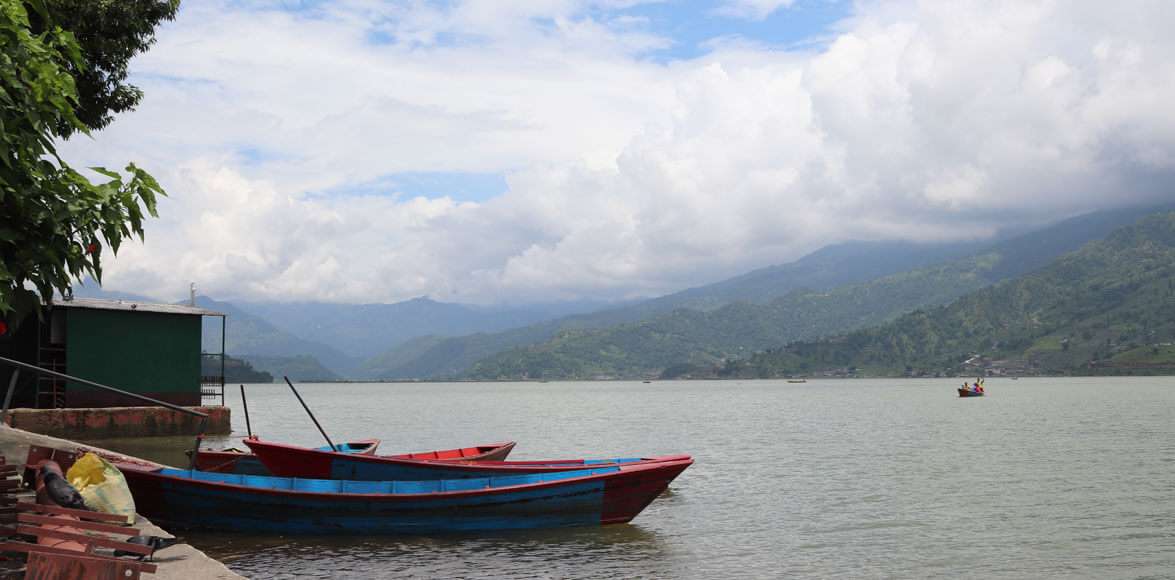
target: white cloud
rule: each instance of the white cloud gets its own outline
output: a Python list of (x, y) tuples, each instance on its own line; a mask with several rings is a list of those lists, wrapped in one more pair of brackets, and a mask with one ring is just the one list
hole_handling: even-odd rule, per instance
[[(477, 302), (626, 297), (663, 293), (797, 257), (824, 244), (854, 238), (946, 239), (989, 235), (998, 227), (1035, 223), (1104, 207), (1175, 199), (1167, 184), (1175, 171), (1175, 39), (1164, 28), (1173, 15), (1169, 3), (880, 2), (862, 4), (826, 46), (809, 52), (779, 52), (731, 42), (698, 59), (657, 64), (644, 51), (667, 43), (628, 19), (616, 26), (606, 3), (553, 1), (527, 3), (457, 3), (450, 9), (358, 2), (330, 5), (314, 17), (271, 10), (241, 14), (233, 4), (186, 4), (179, 20), (161, 32), (158, 45), (135, 64), (146, 101), (93, 140), (72, 141), (63, 149), (74, 162), (116, 164), (131, 158), (158, 174), (170, 193), (143, 246), (130, 246), (107, 268), (106, 287), (167, 297), (180, 296), (191, 279), (213, 296), (389, 302), (426, 294), (440, 299)], [(508, 175), (509, 192), (479, 204), (399, 195), (346, 195), (349, 189), (401, 171), (498, 172)]]

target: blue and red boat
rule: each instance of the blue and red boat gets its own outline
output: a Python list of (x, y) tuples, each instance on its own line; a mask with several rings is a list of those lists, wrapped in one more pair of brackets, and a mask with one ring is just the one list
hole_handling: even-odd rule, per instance
[(273, 475), (283, 477), (368, 481), (411, 481), (478, 478), (584, 470), (590, 470), (610, 465), (665, 462), (689, 457), (684, 454), (649, 458), (577, 459), (526, 461), (444, 461), (387, 456), (355, 455), (254, 439), (244, 441)]
[[(253, 453), (237, 450), (222, 450), (218, 451), (202, 449), (196, 454), (195, 468), (202, 471), (256, 475), (273, 475)], [(465, 461), (504, 460), (515, 446), (516, 442), (504, 442), (460, 448), (400, 454), (388, 456), (405, 459), (420, 459)], [(339, 453), (368, 455), (373, 455), (380, 442), (378, 438), (339, 443), (336, 447)], [(329, 445), (317, 449), (325, 451), (331, 451)]]
[(631, 521), (667, 487), (669, 483), (694, 462), (685, 456), (664, 461), (606, 465), (576, 470), (451, 480), (411, 481), (359, 481), (291, 478), (219, 473), (152, 467), (129, 463), (119, 465), (134, 496), (138, 511), (156, 521), (175, 527), (280, 534), (418, 534), (614, 524)]

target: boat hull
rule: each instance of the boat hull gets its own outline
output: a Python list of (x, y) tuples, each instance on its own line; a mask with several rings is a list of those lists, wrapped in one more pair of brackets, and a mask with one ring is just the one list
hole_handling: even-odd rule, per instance
[(958, 396), (962, 398), (973, 397), (980, 397), (985, 394), (982, 392), (978, 392), (972, 391), (968, 389), (957, 388)]
[(288, 477), (364, 481), (415, 481), (449, 479), (464, 479), (593, 469), (612, 462), (660, 462), (684, 457), (679, 455), (644, 459), (639, 458), (604, 460), (568, 460), (512, 462), (498, 461), (435, 461), (386, 456), (357, 456), (265, 441), (250, 440), (246, 442), (271, 473), (277, 476)]
[[(219, 482), (197, 480), (131, 466), (123, 470), (140, 512), (156, 522), (179, 528), (278, 534), (422, 534), (599, 525), (628, 522), (665, 490), (669, 483), (692, 463), (692, 458), (657, 464), (602, 468), (550, 481), (522, 485), (424, 493), (324, 493), (253, 487)], [(311, 480), (309, 485), (340, 485), (346, 488), (413, 486), (413, 482), (350, 482)], [(426, 482), (432, 486), (492, 485), (477, 480), (466, 482)], [(225, 476), (242, 478), (242, 484), (251, 480), (280, 480), (253, 476)]]
[[(253, 453), (234, 451), (215, 451), (201, 450), (196, 457), (195, 468), (202, 471), (254, 475), (274, 475)], [(484, 461), (497, 461), (504, 460), (515, 446), (515, 442), (491, 444), (453, 449), (397, 454), (388, 457), (439, 460)], [(348, 449), (345, 453), (350, 454), (374, 456), (380, 440), (372, 439), (345, 443)]]

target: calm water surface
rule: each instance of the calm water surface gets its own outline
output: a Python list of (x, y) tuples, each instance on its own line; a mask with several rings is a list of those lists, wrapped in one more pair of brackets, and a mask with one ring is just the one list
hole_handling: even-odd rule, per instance
[[(1175, 578), (1175, 378), (987, 380), (987, 398), (957, 399), (954, 380), (815, 380), (799, 385), (781, 381), (612, 383), (306, 384), (299, 389), (333, 439), (379, 437), (385, 453), (445, 448), (510, 439), (520, 442), (511, 459), (692, 453), (697, 462), (631, 524), (594, 528), (430, 537), (323, 538), (188, 534), (183, 538), (252, 578), (601, 578), (832, 577), (897, 578)], [(247, 392), (254, 431), (266, 438), (316, 446), (324, 443), (284, 385), (250, 385)], [(125, 442), (105, 444), (180, 463), (176, 453), (188, 440)], [(237, 436), (245, 430), (239, 395), (232, 388), (229, 399)]]

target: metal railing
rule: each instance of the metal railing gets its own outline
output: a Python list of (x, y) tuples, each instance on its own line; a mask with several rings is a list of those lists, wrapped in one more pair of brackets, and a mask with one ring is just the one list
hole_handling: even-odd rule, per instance
[[(197, 451), (207, 428), (208, 418), (207, 414), (140, 394), (127, 391), (55, 371), (46, 369), (24, 362), (0, 356), (0, 362), (15, 368), (0, 413), (0, 422), (7, 422), (9, 409), (21, 369), (29, 370), (37, 373), (51, 376), (71, 381), (118, 394), (134, 399), (197, 417), (201, 419), (195, 447)], [(194, 450), (192, 454), (192, 468), (194, 468), (195, 460), (197, 454)]]

